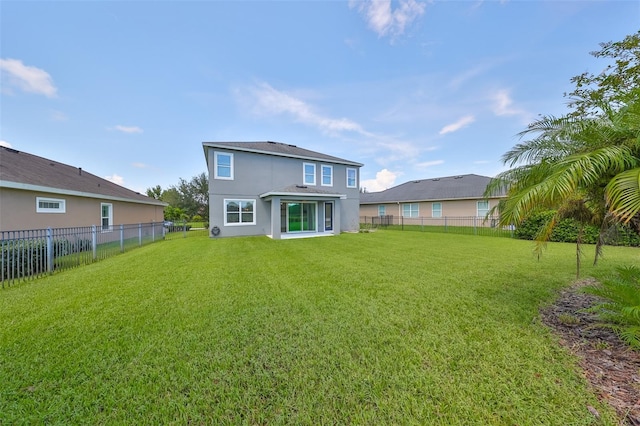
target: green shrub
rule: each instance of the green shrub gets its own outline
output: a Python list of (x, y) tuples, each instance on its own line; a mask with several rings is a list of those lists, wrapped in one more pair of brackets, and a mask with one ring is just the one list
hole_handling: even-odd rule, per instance
[[(47, 242), (45, 238), (32, 240), (24, 240), (2, 245), (0, 256), (2, 267), (2, 276), (16, 278), (26, 277), (44, 272), (47, 268)], [(90, 239), (69, 240), (65, 239), (56, 239), (52, 241), (53, 259), (81, 252), (92, 250), (92, 243)]]
[[(543, 226), (554, 216), (555, 211), (549, 210), (536, 213), (527, 218), (514, 232), (516, 238), (528, 240), (534, 240)], [(627, 226), (621, 225), (615, 225), (605, 232), (605, 244), (609, 245), (630, 246), (640, 246), (640, 236)], [(579, 223), (574, 219), (566, 218), (559, 221), (555, 226), (550, 237), (550, 241), (555, 242), (564, 242), (575, 243), (579, 232)], [(593, 244), (597, 243), (600, 231), (598, 227), (594, 225), (584, 225), (583, 231), (582, 242), (588, 244)]]
[(584, 292), (595, 295), (606, 300), (591, 308), (590, 311), (596, 312), (603, 322), (603, 326), (610, 328), (618, 334), (623, 341), (630, 345), (633, 349), (640, 350), (640, 268), (632, 266), (618, 268), (617, 274), (604, 280), (601, 284), (585, 287)]

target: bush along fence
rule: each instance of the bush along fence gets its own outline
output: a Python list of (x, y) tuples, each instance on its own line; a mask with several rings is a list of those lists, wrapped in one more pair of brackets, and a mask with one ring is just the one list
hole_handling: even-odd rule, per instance
[(96, 226), (15, 231), (0, 231), (0, 281), (2, 288), (23, 280), (37, 277), (57, 271), (91, 263), (146, 244), (169, 239), (200, 235), (207, 235), (207, 229), (193, 224), (174, 224), (170, 227), (162, 223), (151, 222), (138, 224), (125, 224), (107, 227)]
[(392, 230), (446, 233), (487, 236), (514, 237), (514, 227), (502, 227), (498, 226), (498, 217), (487, 217), (489, 218), (475, 216), (461, 217), (442, 217), (438, 218), (422, 217), (387, 216), (364, 216), (360, 217), (360, 229), (366, 231), (380, 228)]

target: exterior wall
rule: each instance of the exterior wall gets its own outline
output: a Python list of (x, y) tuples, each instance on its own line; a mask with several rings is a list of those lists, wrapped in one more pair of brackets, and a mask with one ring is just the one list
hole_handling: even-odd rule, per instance
[[(477, 202), (483, 199), (479, 199), (461, 200), (433, 201), (427, 201), (419, 202), (418, 211), (418, 217), (432, 218), (432, 204), (435, 202), (440, 202), (442, 207), (442, 217), (468, 217), (477, 216)], [(402, 205), (407, 203), (385, 203), (360, 205), (360, 216), (365, 217), (378, 216), (378, 205), (386, 205), (386, 215), (391, 215), (395, 217), (402, 217)], [(489, 199), (489, 208), (491, 209), (498, 204), (499, 199)]]
[[(272, 201), (260, 199), (260, 195), (272, 191), (277, 191), (292, 185), (303, 185), (303, 163), (312, 163), (316, 165), (316, 186), (306, 185), (306, 186), (345, 195), (347, 198), (335, 203), (336, 210), (340, 208), (339, 214), (335, 211), (334, 216), (342, 220), (334, 222), (334, 228), (339, 227), (339, 231), (356, 231), (359, 227), (359, 167), (263, 154), (207, 147), (207, 159), (209, 178), (209, 195), (210, 227), (217, 226), (221, 231), (220, 236), (271, 235)], [(242, 225), (224, 226), (224, 199), (250, 199), (256, 201), (256, 225)], [(215, 179), (214, 160), (215, 151), (233, 154), (233, 180)], [(322, 163), (333, 166), (333, 186), (321, 186), (321, 167)], [(356, 188), (346, 188), (346, 168), (356, 168)], [(282, 201), (306, 201), (310, 200), (321, 201), (318, 197), (282, 197)]]
[[(94, 198), (86, 198), (82, 197), (4, 188), (0, 188), (0, 231), (15, 230), (74, 227), (101, 225), (101, 203), (108, 203), (113, 205), (113, 225), (157, 222), (162, 222), (164, 218), (163, 206), (142, 204)], [(36, 197), (63, 199), (66, 205), (66, 213), (37, 213), (36, 208)]]

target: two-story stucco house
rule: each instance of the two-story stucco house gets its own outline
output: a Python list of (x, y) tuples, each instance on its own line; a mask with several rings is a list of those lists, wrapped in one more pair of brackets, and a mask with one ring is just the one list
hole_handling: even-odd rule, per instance
[(209, 206), (211, 235), (215, 237), (266, 235), (274, 239), (330, 235), (359, 230), (359, 170), (362, 164), (305, 149), (292, 145), (274, 142), (204, 142), (203, 147), (209, 173)]

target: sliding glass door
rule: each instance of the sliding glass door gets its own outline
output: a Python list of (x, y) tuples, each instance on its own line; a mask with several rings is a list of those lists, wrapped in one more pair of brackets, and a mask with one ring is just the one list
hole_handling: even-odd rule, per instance
[(315, 232), (317, 229), (317, 204), (314, 202), (289, 202), (285, 203), (281, 203), (281, 230), (284, 232)]

